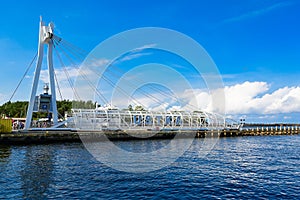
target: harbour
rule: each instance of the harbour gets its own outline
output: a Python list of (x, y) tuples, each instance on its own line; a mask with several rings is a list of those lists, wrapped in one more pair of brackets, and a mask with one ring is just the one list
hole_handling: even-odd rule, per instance
[(299, 19), (300, 1), (293, 0), (241, 1), (120, 1), (55, 1), (2, 1), (0, 11), (0, 65), (0, 199), (103, 199), (107, 200), (148, 199), (184, 199), (291, 199), (300, 200), (300, 58), (300, 38)]
[(108, 200), (147, 199), (291, 199), (300, 200), (300, 58), (300, 38), (299, 19), (300, 1), (293, 0), (241, 1), (119, 1), (5, 1), (1, 2), (0, 57), (1, 69), (0, 106), (0, 199), (103, 199)]
[[(47, 26), (40, 16), (38, 51), (29, 66), (29, 69), (35, 59), (37, 59), (29, 102), (28, 101), (26, 118), (24, 122), (17, 120), (17, 122), (13, 122), (14, 134), (8, 134), (2, 137), (4, 141), (30, 141), (34, 142), (41, 141), (59, 141), (65, 139), (66, 141), (75, 139), (83, 134), (90, 134), (94, 133), (100, 136), (105, 135), (112, 139), (152, 138), (166, 139), (175, 137), (176, 135), (180, 137), (207, 137), (208, 135), (219, 136), (222, 130), (229, 130), (230, 134), (234, 134), (230, 131), (238, 130), (240, 125), (233, 120), (228, 118), (222, 114), (201, 110), (195, 105), (185, 103), (188, 109), (161, 109), (157, 111), (147, 108), (138, 100), (129, 96), (129, 92), (124, 92), (124, 90), (115, 85), (102, 74), (97, 74), (96, 70), (91, 73), (98, 75), (97, 79), (103, 78), (120, 93), (124, 94), (137, 104), (133, 110), (131, 103), (127, 108), (120, 109), (112, 103), (112, 99), (108, 100), (103, 95), (98, 89), (91, 85), (91, 79), (84, 74), (80, 74), (82, 70), (75, 67), (79, 74), (78, 80), (82, 78), (84, 81), (83, 85), (88, 83), (89, 87), (89, 91), (95, 91), (96, 95), (103, 101), (100, 106), (97, 101), (86, 100), (94, 104), (95, 108), (88, 108), (78, 107), (73, 102), (73, 107), (70, 111), (72, 115), (59, 116), (57, 105), (56, 90), (61, 94), (57, 80), (53, 64), (53, 50), (64, 67), (62, 59), (57, 51), (61, 46), (65, 45), (63, 39), (54, 34), (54, 25), (51, 21)], [(47, 58), (48, 78), (51, 83), (44, 83), (43, 88), (43, 93), (38, 94), (38, 89), (43, 62), (44, 51), (47, 47)], [(5, 128), (1, 132), (10, 132), (9, 117), (2, 113), (2, 118), (1, 126)], [(165, 104), (165, 100), (155, 97), (150, 93), (143, 91), (144, 95), (151, 100), (161, 105)], [(166, 90), (152, 86), (158, 93), (172, 99)], [(81, 99), (71, 80), (69, 80), (70, 86), (78, 99)], [(43, 119), (33, 119), (38, 113), (47, 117)], [(177, 98), (178, 103), (184, 103)], [(67, 71), (65, 76), (69, 77)], [(213, 66), (213, 61), (209, 61)], [(129, 81), (127, 84), (132, 85)]]
[[(222, 114), (202, 110), (194, 105), (187, 104), (188, 110), (176, 109), (178, 110), (168, 110), (154, 111), (145, 108), (138, 104), (134, 110), (130, 104), (126, 109), (120, 109), (112, 104), (104, 98), (100, 91), (96, 89), (96, 93), (104, 100), (102, 106), (95, 102), (89, 100), (90, 104), (95, 106), (95, 108), (85, 108), (75, 105), (83, 101), (75, 101), (69, 115), (65, 113), (65, 117), (60, 116), (57, 108), (56, 87), (60, 88), (55, 80), (55, 73), (53, 65), (53, 55), (52, 51), (64, 44), (63, 39), (54, 34), (54, 27), (53, 23), (45, 24), (41, 16), (40, 21), (39, 38), (36, 68), (29, 102), (28, 102), (26, 118), (17, 118), (13, 119), (7, 118), (4, 113), (0, 123), (0, 144), (23, 144), (42, 143), (65, 142), (77, 142), (84, 137), (100, 140), (104, 138), (111, 140), (142, 140), (184, 138), (234, 137), (239, 136), (285, 135), (299, 134), (300, 131), (299, 124), (246, 124), (243, 120), (239, 122), (229, 118)], [(41, 69), (43, 63), (44, 47), (47, 46), (48, 73), (50, 84), (44, 82), (43, 93), (37, 95)], [(164, 104), (164, 102), (151, 94), (145, 94), (146, 97), (156, 101), (160, 104)], [(32, 119), (35, 114), (41, 114), (48, 117), (40, 119)], [(84, 81), (90, 84), (90, 80), (84, 75), (82, 75)], [(152, 88), (165, 95), (165, 91), (161, 91), (157, 88)], [(124, 93), (123, 89), (117, 88), (119, 93)], [(76, 95), (75, 89), (71, 83), (70, 86)]]

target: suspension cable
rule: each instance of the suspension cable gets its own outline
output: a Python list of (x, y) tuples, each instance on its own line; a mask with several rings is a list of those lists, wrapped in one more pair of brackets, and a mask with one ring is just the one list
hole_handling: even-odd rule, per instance
[[(112, 82), (108, 77), (103, 74), (102, 75), (103, 80), (105, 80), (110, 86), (114, 87), (121, 92), (126, 96), (127, 96), (132, 99), (139, 103), (141, 105), (145, 107), (142, 103), (138, 101), (138, 100), (131, 97), (121, 88), (118, 86), (114, 86), (113, 80)], [(155, 97), (149, 94), (144, 94), (148, 96), (148, 97), (152, 97), (152, 98), (156, 99), (157, 102), (160, 103), (162, 102)], [(101, 75), (98, 72), (94, 71), (94, 73), (96, 73), (97, 75)], [(96, 89), (94, 90), (98, 92), (98, 89), (97, 88), (93, 88)], [(71, 59), (70, 56), (67, 55), (67, 58), (68, 56), (70, 60)], [(61, 40), (60, 42), (59, 40), (60, 44), (62, 44), (61, 42), (64, 40)], [(107, 99), (106, 102), (108, 102)]]
[(34, 61), (37, 57), (38, 53), (37, 52), (31, 61), (25, 72), (23, 76), (19, 82), (17, 86), (13, 92), (13, 93), (10, 98), (9, 101), (10, 102), (14, 96), (19, 87), (26, 76)]
[[(102, 75), (103, 80), (105, 80), (110, 86), (114, 87), (126, 96), (127, 96), (132, 99), (134, 100), (144, 107), (146, 107), (143, 104), (136, 99), (134, 99), (128, 95), (126, 91), (121, 88), (122, 87), (116, 86), (114, 85), (113, 81), (111, 81), (108, 77), (103, 74)], [(95, 86), (92, 86), (92, 84), (89, 84), (96, 92), (101, 94), (102, 98), (104, 97)], [(95, 71), (93, 72), (100, 76), (101, 75), (97, 72)], [(65, 55), (71, 60), (70, 56), (68, 56), (68, 54)], [(106, 103), (108, 103), (108, 102), (105, 98)], [(66, 52), (63, 50), (62, 50), (62, 51)], [(88, 81), (90, 82), (89, 79)], [(86, 78), (86, 75), (85, 76)]]
[[(59, 39), (53, 38), (55, 39), (57, 44), (61, 44), (59, 46), (69, 58), (71, 60), (70, 56), (61, 48), (63, 47), (69, 51), (75, 56), (77, 57), (81, 56), (86, 55), (86, 51), (82, 49), (77, 47), (70, 43), (60, 38)], [(102, 75), (103, 79), (111, 86), (116, 88), (130, 98), (136, 100), (137, 102), (137, 99), (135, 99), (129, 96), (124, 90), (117, 86), (114, 86), (113, 81), (109, 80), (103, 73)], [(157, 103), (164, 103), (164, 102), (141, 88), (140, 91), (141, 93), (155, 101)], [(112, 69), (113, 68), (115, 69), (113, 71), (117, 71), (121, 73), (125, 71), (120, 68), (115, 66), (116, 65), (112, 65), (111, 64), (112, 68), (108, 69), (106, 70), (115, 77), (118, 77), (118, 75), (112, 72)], [(161, 89), (156, 86), (151, 85), (150, 87), (155, 91), (156, 91), (160, 94), (165, 97), (170, 98), (170, 95), (167, 94)], [(184, 104), (189, 107), (198, 110), (197, 106), (191, 104), (183, 101), (173, 96), (174, 99), (180, 103)], [(128, 81), (130, 83), (129, 86), (136, 88), (135, 85)], [(100, 93), (96, 87), (95, 92)], [(137, 80), (142, 82), (137, 76), (136, 78)], [(91, 87), (95, 88), (95, 85)], [(102, 94), (100, 96), (104, 97)], [(96, 73), (99, 75), (101, 74)]]
[(73, 82), (71, 80), (69, 75), (63, 62), (58, 52), (57, 53), (57, 49), (55, 47), (57, 46), (53, 45), (55, 50), (55, 52), (62, 66), (68, 81), (70, 86), (73, 91), (73, 92), (77, 99), (78, 98), (80, 101), (80, 98), (78, 94), (77, 93), (77, 92), (73, 86)]
[[(171, 97), (167, 94), (161, 89), (155, 86), (150, 86), (150, 88), (154, 90), (155, 91), (156, 91), (161, 95), (167, 98), (169, 98)], [(147, 94), (149, 93), (141, 88), (141, 93), (142, 93), (148, 97), (150, 98), (151, 97), (156, 99), (158, 103), (164, 102), (158, 99), (154, 96), (151, 94)], [(184, 103), (190, 108), (195, 109), (197, 110), (198, 108), (196, 106), (189, 103)], [(178, 102), (183, 104), (184, 102), (181, 100), (173, 96), (172, 96), (177, 102), (178, 100)], [(121, 73), (122, 73), (122, 69), (118, 67), (115, 67), (114, 70), (119, 71)], [(111, 68), (110, 70), (108, 67), (107, 71), (110, 71), (111, 74), (115, 74), (114, 73)], [(136, 77), (135, 78), (136, 80), (142, 82), (143, 82), (140, 78)], [(131, 82), (128, 81), (129, 85)], [(117, 76), (116, 73), (115, 76)], [(134, 87), (134, 86), (135, 85), (131, 86)], [(123, 72), (124, 74), (124, 71)]]
[(69, 48), (70, 49), (74, 49), (73, 51), (83, 55), (87, 54), (87, 51), (83, 49), (76, 46), (69, 42), (64, 39), (60, 38), (56, 36), (54, 36), (54, 39), (59, 43), (63, 43), (64, 45), (65, 46)]
[[(57, 45), (60, 49), (63, 54), (67, 57), (72, 64), (77, 70), (80, 75), (81, 76), (87, 81), (88, 81), (89, 86), (92, 88), (104, 103), (108, 103), (107, 99), (103, 96), (91, 82), (88, 78), (86, 74), (80, 72), (78, 65), (76, 64), (75, 63), (73, 60), (65, 51), (61, 46), (62, 45)], [(57, 42), (56, 40), (56, 44), (58, 44)]]
[[(78, 49), (82, 55), (86, 55), (87, 53), (86, 51), (76, 46), (71, 43), (61, 39), (61, 38), (59, 38), (60, 40), (57, 42), (64, 44), (68, 44), (66, 45), (62, 45), (65, 46), (67, 48), (75, 54), (77, 52), (72, 49), (69, 49), (70, 48), (74, 48), (75, 50)], [(161, 89), (157, 88), (157, 90), (157, 91), (166, 97), (169, 97), (169, 95), (166, 95)], [(115, 68), (115, 69), (122, 73), (123, 73), (125, 72), (120, 69), (121, 68), (115, 67)], [(152, 87), (153, 87), (153, 91), (154, 90), (156, 89), (153, 85)], [(98, 59), (96, 58), (94, 57), (94, 59)], [(106, 71), (110, 71), (109, 69)], [(113, 64), (112, 67), (114, 67)]]
[(63, 100), (62, 94), (60, 88), (57, 77), (56, 73), (54, 70), (54, 75), (56, 83), (60, 96), (61, 100)]

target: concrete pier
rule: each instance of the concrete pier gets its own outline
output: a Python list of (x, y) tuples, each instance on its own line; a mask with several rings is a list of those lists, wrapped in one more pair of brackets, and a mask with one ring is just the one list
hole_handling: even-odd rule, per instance
[(85, 131), (68, 129), (54, 130), (40, 130), (20, 131), (5, 133), (0, 134), (0, 144), (25, 144), (42, 143), (65, 142), (79, 142), (82, 140), (79, 138), (94, 138), (101, 139), (101, 137), (105, 137), (111, 140), (135, 140), (158, 139), (173, 139), (174, 137), (178, 138), (197, 137), (195, 138), (216, 137), (226, 137), (249, 136), (278, 135), (291, 135), (300, 133), (300, 124), (298, 125), (282, 125), (278, 126), (274, 125), (265, 125), (245, 127), (241, 129), (217, 129), (181, 130), (162, 130), (158, 131), (150, 130), (116, 130), (94, 131)]
[(300, 125), (296, 124), (292, 124), (294, 125), (265, 125), (257, 126), (255, 129), (254, 127), (244, 128), (240, 130), (239, 131), (241, 136), (253, 136), (272, 135), (288, 135), (299, 134), (300, 132)]
[(80, 139), (76, 131), (67, 130), (65, 131), (53, 131), (41, 130), (39, 131), (26, 131), (16, 132), (6, 133), (0, 134), (0, 144), (25, 144), (44, 143), (65, 142), (73, 142), (78, 141), (79, 143)]

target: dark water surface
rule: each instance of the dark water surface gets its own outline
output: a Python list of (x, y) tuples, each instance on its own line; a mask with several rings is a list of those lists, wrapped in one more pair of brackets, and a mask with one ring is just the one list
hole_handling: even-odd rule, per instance
[[(57, 198), (72, 199), (76, 198), (115, 199), (131, 199), (135, 198), (158, 199), (166, 198), (173, 199), (211, 198), (216, 199), (234, 198), (253, 199), (300, 199), (300, 135), (292, 136), (273, 136), (253, 137), (221, 138), (209, 154), (204, 157), (199, 156), (201, 139), (196, 139), (190, 149), (173, 164), (160, 170), (148, 173), (139, 174), (120, 172), (105, 166), (93, 158), (81, 143), (17, 146), (0, 146), (0, 198), (12, 199), (25, 198), (34, 199)], [(124, 147), (132, 145), (133, 141), (121, 142)], [(134, 141), (135, 145), (143, 144), (148, 145), (146, 141)]]

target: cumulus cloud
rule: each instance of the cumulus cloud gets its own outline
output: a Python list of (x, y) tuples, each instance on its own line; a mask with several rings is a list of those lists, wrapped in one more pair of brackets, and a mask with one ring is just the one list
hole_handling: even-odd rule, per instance
[[(67, 66), (64, 68), (56, 68), (55, 71), (56, 78), (59, 85), (55, 82), (56, 86), (56, 90), (57, 100), (60, 96), (58, 89), (59, 88), (61, 92), (63, 99), (67, 99), (86, 100), (91, 100), (92, 93), (91, 91), (95, 89), (89, 85), (97, 86), (96, 85), (99, 78), (98, 74), (104, 69), (102, 67), (108, 64), (111, 61), (105, 58), (95, 59), (91, 58), (90, 60), (86, 61), (83, 65), (79, 66)], [(48, 83), (50, 82), (49, 77), (48, 69), (44, 69), (46, 70), (41, 70), (40, 74), (40, 78), (41, 82)]]
[[(300, 112), (300, 86), (286, 87), (279, 88), (273, 91), (270, 90), (271, 85), (266, 82), (257, 82), (259, 81), (251, 82), (247, 81), (245, 82), (223, 87), (225, 89), (210, 91), (203, 89), (187, 89), (181, 94), (175, 94), (176, 98), (180, 99), (179, 101), (175, 100), (168, 100), (163, 96), (156, 97), (166, 103), (159, 104), (148, 98), (144, 97), (139, 97), (137, 102), (132, 102), (132, 99), (125, 102), (123, 97), (118, 103), (118, 99), (113, 99), (115, 103), (120, 104), (119, 107), (127, 107), (129, 103), (138, 104), (143, 101), (143, 105), (152, 110), (158, 111), (165, 110), (195, 110), (195, 108), (202, 110), (213, 112), (218, 111), (219, 107), (212, 103), (212, 98), (221, 96), (223, 92), (225, 99), (225, 112), (229, 115), (256, 114), (267, 115), (269, 116), (273, 114), (283, 113), (289, 113)], [(57, 69), (56, 74), (63, 97), (67, 99), (73, 99), (73, 94), (74, 92), (71, 87), (63, 69)], [(66, 67), (70, 78), (74, 81), (78, 73), (78, 69), (71, 67)], [(49, 83), (47, 70), (41, 70), (41, 80)], [(108, 61), (102, 60), (97, 63), (98, 66), (107, 63)], [(90, 89), (86, 88), (82, 91), (89, 91)], [(0, 94), (0, 100), (5, 96)], [(223, 101), (223, 99), (218, 99), (219, 101)]]
[[(265, 82), (250, 82), (246, 81), (246, 82), (229, 86), (225, 86), (224, 91), (226, 101), (225, 102), (225, 112), (229, 114), (270, 114), (283, 113), (300, 112), (300, 87), (286, 87), (280, 88), (270, 93), (270, 85)], [(211, 111), (215, 111), (216, 108), (211, 107), (212, 103), (211, 94), (218, 92), (217, 90), (208, 92), (201, 90), (197, 90), (193, 92), (196, 93), (196, 100), (198, 104), (200, 109)], [(191, 90), (185, 92), (185, 99), (191, 98)], [(195, 102), (190, 101), (189, 103), (195, 105)]]
[(226, 101), (225, 102), (226, 113), (234, 113), (232, 114), (241, 113), (247, 113), (252, 112), (258, 109), (261, 105), (258, 105), (260, 104), (252, 102), (258, 99), (259, 99), (259, 95), (263, 94), (269, 90), (269, 85), (265, 82), (248, 82), (249, 81), (231, 86), (226, 86), (224, 89), (225, 97)]
[[(177, 98), (171, 99), (171, 95), (167, 100), (165, 96), (157, 96), (156, 99), (160, 99), (162, 103), (158, 103), (147, 96), (134, 98), (137, 102), (124, 101), (125, 97), (119, 98), (119, 101), (115, 99), (113, 103), (118, 103), (119, 107), (125, 106), (132, 103), (135, 104), (142, 102), (145, 107), (154, 111), (175, 110), (181, 110), (190, 111), (198, 109), (213, 112), (219, 112), (222, 105), (218, 105), (222, 103), (225, 107), (225, 114), (234, 116), (246, 114), (256, 114), (269, 116), (275, 114), (300, 112), (300, 87), (287, 87), (279, 88), (274, 91), (270, 91), (271, 85), (266, 82), (253, 82), (245, 81), (247, 82), (240, 83), (230, 86), (226, 86), (222, 89), (218, 89), (213, 91), (209, 91), (206, 89), (187, 89), (181, 94), (172, 94)], [(213, 101), (218, 103), (213, 104), (212, 98), (217, 98)]]
[[(63, 81), (67, 81), (69, 79), (67, 78), (66, 71), (69, 77), (69, 78), (73, 79), (77, 77), (78, 71), (76, 68), (72, 67), (65, 67), (66, 72), (64, 70), (60, 68), (61, 69), (55, 69), (56, 78), (57, 78), (59, 82)], [(48, 69), (46, 70), (41, 70), (40, 76), (40, 80), (46, 83), (49, 83), (49, 80)]]
[(258, 112), (260, 110), (264, 111), (262, 112), (267, 114), (278, 113), (282, 113), (299, 112), (300, 110), (300, 87), (283, 87), (285, 88), (280, 88), (272, 93), (269, 93), (265, 94), (260, 98), (255, 98), (250, 102), (252, 107), (256, 106), (260, 109), (255, 111)]
[[(65, 70), (61, 68), (57, 69), (55, 69), (55, 73), (57, 81), (55, 79), (56, 89), (56, 93), (57, 99), (61, 99), (58, 89), (59, 87), (63, 99), (74, 99), (74, 82), (78, 75), (78, 69), (74, 67), (70, 66), (68, 67), (66, 67)], [(41, 70), (40, 77), (41, 82), (45, 83), (49, 83), (50, 82), (48, 73), (48, 69), (46, 70)], [(58, 86), (57, 87), (57, 82), (58, 82)], [(71, 86), (72, 84), (72, 88)]]

